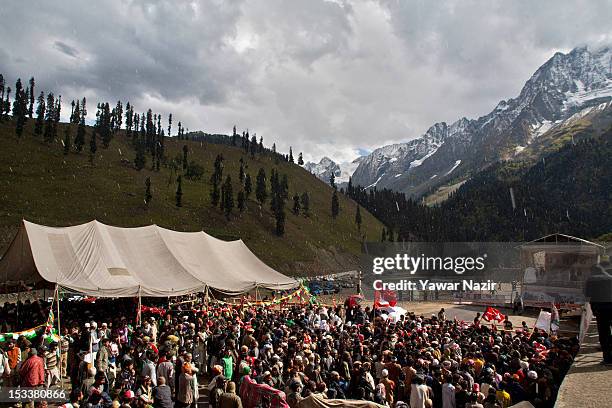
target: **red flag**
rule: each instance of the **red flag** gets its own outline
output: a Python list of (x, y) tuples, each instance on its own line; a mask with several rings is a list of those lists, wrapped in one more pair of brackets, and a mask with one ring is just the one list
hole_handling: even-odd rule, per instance
[(489, 306), (486, 310), (482, 317), (484, 320), (489, 321), (496, 321), (500, 323), (504, 321), (506, 316), (502, 314), (499, 310)]
[(374, 306), (375, 308), (380, 307), (385, 307), (389, 306), (394, 307), (397, 303), (397, 295), (395, 291), (391, 290), (375, 290), (375, 295)]
[(535, 341), (533, 343), (534, 350), (541, 353), (542, 352), (547, 351), (547, 350), (546, 346)]

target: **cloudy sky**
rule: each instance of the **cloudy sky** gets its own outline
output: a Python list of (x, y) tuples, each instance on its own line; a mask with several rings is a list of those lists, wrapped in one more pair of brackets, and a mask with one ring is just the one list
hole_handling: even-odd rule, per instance
[(597, 45), (612, 43), (612, 2), (604, 0), (562, 1), (519, 1), (285, 0), (158, 0), (48, 1), (4, 0), (0, 11), (0, 71), (9, 82), (34, 76), (40, 89), (53, 90), (65, 100), (86, 96), (93, 108), (93, 101), (130, 101), (140, 111), (171, 112), (191, 130), (229, 133), (234, 124), (264, 137), (265, 144), (275, 143), (283, 150), (303, 151), (307, 159), (318, 159), (325, 154), (340, 161), (356, 158), (357, 152), (415, 138), (437, 121), (454, 121), (462, 116), (475, 117), (488, 113), (500, 100), (516, 96), (529, 76), (556, 51), (567, 51), (580, 44)]

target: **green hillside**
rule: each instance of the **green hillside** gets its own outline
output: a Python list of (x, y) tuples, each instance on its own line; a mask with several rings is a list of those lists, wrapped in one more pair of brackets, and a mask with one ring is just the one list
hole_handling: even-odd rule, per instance
[[(362, 208), (363, 224), (359, 233), (355, 223), (356, 203), (340, 194), (340, 215), (334, 220), (331, 216), (332, 189), (297, 165), (275, 159), (269, 154), (257, 154), (253, 158), (237, 147), (165, 138), (167, 158), (182, 157), (184, 144), (189, 148), (188, 158), (204, 167), (205, 172), (200, 181), (183, 180), (182, 208), (175, 206), (176, 171), (163, 164), (159, 172), (151, 170), (151, 157), (147, 154), (146, 168), (138, 172), (133, 165), (135, 153), (123, 130), (115, 135), (108, 149), (102, 148), (100, 142), (93, 164), (89, 158), (90, 127), (87, 131), (83, 152), (64, 155), (62, 141), (57, 139), (49, 145), (33, 133), (34, 120), (29, 120), (21, 139), (16, 137), (12, 121), (0, 123), (0, 248), (4, 251), (16, 232), (21, 219), (52, 226), (74, 225), (95, 219), (108, 224), (127, 227), (154, 224), (180, 231), (205, 231), (219, 238), (229, 240), (240, 238), (265, 262), (285, 273), (299, 275), (342, 271), (357, 267), (362, 239), (377, 240), (383, 225)], [(236, 207), (228, 221), (220, 209), (210, 207), (210, 179), (217, 154), (224, 155), (223, 180), (228, 175), (232, 176), (234, 200), (239, 189), (239, 159), (244, 158), (247, 172), (253, 180), (253, 191), (248, 202), (248, 208), (241, 214)], [(289, 198), (286, 203), (286, 223), (284, 237), (274, 235), (275, 221), (270, 210), (270, 199), (261, 207), (255, 200), (255, 180), (259, 168), (264, 168), (269, 182), (271, 170), (275, 168), (282, 174), (287, 174), (289, 183)], [(310, 217), (291, 213), (293, 194), (307, 192), (310, 196)], [(151, 179), (152, 199), (148, 206), (144, 202), (146, 177)], [(60, 124), (57, 134), (63, 137), (66, 124)], [(73, 138), (77, 129), (71, 129)]]

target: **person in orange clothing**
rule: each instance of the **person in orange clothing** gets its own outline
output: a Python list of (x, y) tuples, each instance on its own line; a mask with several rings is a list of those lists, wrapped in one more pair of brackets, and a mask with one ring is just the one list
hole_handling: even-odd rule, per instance
[(10, 339), (7, 344), (7, 348), (6, 353), (8, 357), (8, 361), (11, 373), (9, 379), (9, 386), (16, 386), (18, 381), (18, 368), (21, 362), (21, 352), (20, 348), (16, 345), (14, 340)]
[(385, 391), (386, 401), (389, 406), (393, 406), (394, 400), (394, 396), (395, 382), (389, 378), (389, 373), (387, 369), (382, 369), (382, 378), (379, 383), (385, 387)]

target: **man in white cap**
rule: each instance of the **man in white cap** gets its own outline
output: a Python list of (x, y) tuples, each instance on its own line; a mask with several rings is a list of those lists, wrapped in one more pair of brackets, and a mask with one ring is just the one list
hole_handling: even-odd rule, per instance
[(151, 327), (151, 338), (153, 342), (153, 343), (157, 343), (158, 329), (157, 323), (155, 317), (151, 316), (149, 319)]
[[(90, 341), (90, 345), (89, 349), (91, 350), (92, 356), (92, 361), (95, 361), (97, 354), (99, 350), (99, 343), (100, 339), (98, 335), (97, 328), (97, 323), (93, 320), (90, 325), (89, 337)], [(87, 328), (87, 323), (86, 326)]]
[(101, 324), (101, 327), (98, 333), (98, 336), (100, 340), (104, 339), (105, 338), (111, 338), (111, 331), (108, 327), (107, 322), (106, 324), (105, 322)]

